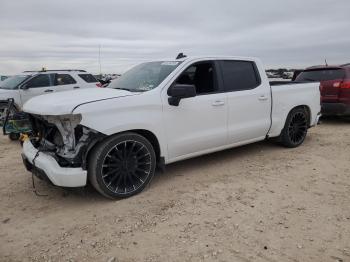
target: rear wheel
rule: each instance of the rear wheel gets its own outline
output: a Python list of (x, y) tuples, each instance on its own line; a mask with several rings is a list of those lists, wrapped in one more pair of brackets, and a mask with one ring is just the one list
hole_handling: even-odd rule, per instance
[(6, 113), (8, 106), (6, 103), (0, 103), (0, 117), (1, 125), (5, 119)]
[(15, 141), (19, 140), (20, 136), (20, 134), (18, 133), (10, 133), (8, 136), (10, 140)]
[(144, 189), (154, 176), (156, 164), (156, 158), (154, 150), (150, 142), (141, 135), (134, 133), (124, 133), (109, 138), (96, 146), (89, 156), (89, 166), (88, 171), (91, 184), (103, 195), (111, 199), (124, 198), (132, 196), (140, 192)]
[(309, 118), (307, 113), (304, 108), (295, 108), (290, 112), (288, 116), (284, 127), (280, 136), (280, 140), (281, 144), (287, 147), (292, 148), (296, 147), (302, 144), (307, 134)]

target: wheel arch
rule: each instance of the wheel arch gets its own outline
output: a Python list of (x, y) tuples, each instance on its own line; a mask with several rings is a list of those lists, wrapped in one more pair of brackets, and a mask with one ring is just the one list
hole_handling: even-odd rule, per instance
[(306, 111), (308, 118), (309, 128), (311, 124), (310, 120), (311, 122), (311, 111), (309, 107), (310, 106), (304, 105), (298, 105), (296, 106), (295, 106), (289, 110), (284, 119), (282, 128), (281, 129), (279, 133), (279, 135), (281, 134), (285, 125), (289, 115), (290, 115), (293, 110), (300, 108), (304, 109)]
[(163, 159), (161, 150), (158, 138), (157, 137), (154, 133), (148, 130), (144, 129), (129, 129), (131, 130), (126, 130), (109, 135), (98, 141), (91, 146), (86, 153), (84, 158), (83, 163), (86, 162), (87, 164), (85, 167), (87, 169), (88, 162), (87, 161), (89, 158), (89, 156), (95, 147), (101, 142), (113, 136), (114, 136), (129, 132), (138, 134), (142, 136), (148, 140), (150, 142), (154, 149), (156, 156), (156, 163), (162, 167), (164, 161)]
[[(298, 146), (302, 144), (306, 136), (307, 132), (307, 130), (310, 126), (310, 117), (311, 119), (310, 113), (311, 115), (310, 108), (306, 105), (299, 105), (294, 107), (289, 111), (285, 120), (283, 129), (282, 129), (277, 141), (283, 145), (284, 146), (289, 148), (293, 148)], [(295, 112), (298, 112), (303, 111), (306, 116), (304, 127), (305, 128), (303, 132), (299, 138), (295, 137), (291, 137), (288, 130), (289, 130), (289, 125), (293, 110), (294, 112), (295, 110), (299, 110)], [(299, 130), (296, 131), (299, 132), (300, 128), (298, 126)]]
[(154, 133), (148, 130), (144, 129), (132, 129), (134, 130), (129, 130), (124, 132), (133, 132), (138, 134), (146, 138), (152, 145), (154, 149), (156, 156), (157, 163), (159, 163), (161, 156), (161, 152), (160, 145), (158, 139)]
[(305, 110), (307, 112), (308, 118), (309, 127), (311, 126), (312, 118), (313, 118), (312, 113), (312, 112), (309, 106), (305, 104), (301, 104), (299, 105), (294, 105), (284, 111), (281, 107), (281, 111), (274, 111), (272, 117), (272, 125), (267, 136), (267, 137), (271, 138), (280, 136), (290, 113), (295, 109), (297, 108), (301, 108)]
[(300, 105), (293, 107), (288, 113), (286, 118), (285, 121), (286, 121), (289, 115), (293, 110), (298, 108), (302, 108), (306, 111), (308, 119), (309, 127), (311, 126), (311, 121), (312, 119), (311, 114), (311, 110), (309, 106), (307, 105)]

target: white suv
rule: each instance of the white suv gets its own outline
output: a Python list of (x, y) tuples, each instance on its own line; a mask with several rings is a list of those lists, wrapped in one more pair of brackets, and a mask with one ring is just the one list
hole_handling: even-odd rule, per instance
[(49, 70), (45, 71), (26, 71), (21, 74), (10, 77), (0, 83), (0, 118), (4, 109), (7, 105), (7, 99), (12, 98), (14, 99), (16, 110), (21, 110), (24, 103), (33, 97), (54, 92), (64, 91), (94, 87), (100, 87), (100, 84), (92, 74), (90, 74), (83, 70)]
[(9, 76), (1, 75), (0, 76), (0, 82), (1, 82), (7, 79), (8, 77)]

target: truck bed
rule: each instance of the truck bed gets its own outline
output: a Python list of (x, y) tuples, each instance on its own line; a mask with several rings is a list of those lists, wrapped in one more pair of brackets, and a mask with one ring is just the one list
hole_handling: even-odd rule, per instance
[(270, 86), (288, 85), (298, 84), (302, 84), (309, 83), (311, 82), (303, 81), (270, 81), (269, 84), (270, 82)]
[(291, 108), (295, 108), (295, 105), (304, 106), (308, 109), (310, 117), (310, 126), (316, 125), (317, 123), (318, 116), (320, 112), (320, 97), (319, 82), (289, 82), (283, 83), (276, 83), (271, 84), (272, 106), (272, 111), (271, 116), (272, 124), (268, 136), (273, 137), (279, 135), (284, 126), (285, 120)]

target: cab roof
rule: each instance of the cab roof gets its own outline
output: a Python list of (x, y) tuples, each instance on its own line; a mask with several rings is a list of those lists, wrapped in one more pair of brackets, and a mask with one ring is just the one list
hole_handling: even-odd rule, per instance
[(304, 70), (310, 70), (327, 69), (350, 69), (350, 63), (345, 63), (347, 64), (335, 65), (318, 65), (309, 67)]
[(254, 61), (258, 60), (258, 58), (252, 57), (234, 56), (220, 56), (212, 55), (209, 55), (205, 56), (190, 56), (184, 57), (177, 59), (173, 60), (175, 59), (166, 60), (169, 61), (179, 61), (179, 62), (196, 60), (200, 59), (201, 60), (207, 60), (205, 59), (212, 60), (241, 60)]

